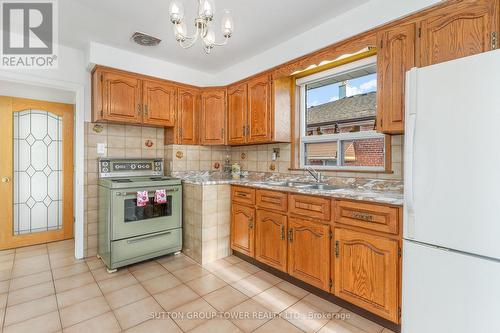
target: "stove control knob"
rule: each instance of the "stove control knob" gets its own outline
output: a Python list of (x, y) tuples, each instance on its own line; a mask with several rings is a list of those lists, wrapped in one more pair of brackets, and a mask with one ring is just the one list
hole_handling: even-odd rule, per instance
[(106, 167), (103, 167), (102, 170), (102, 172), (107, 172), (110, 170)]
[(136, 165), (134, 164), (132, 164), (131, 167), (132, 170), (136, 169)]
[(109, 166), (108, 165), (108, 162), (102, 162), (102, 166), (105, 167)]

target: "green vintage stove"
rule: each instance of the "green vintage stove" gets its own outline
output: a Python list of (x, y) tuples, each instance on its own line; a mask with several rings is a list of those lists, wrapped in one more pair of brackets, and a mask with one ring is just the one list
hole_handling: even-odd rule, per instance
[[(182, 187), (180, 179), (163, 176), (163, 159), (103, 159), (98, 160), (99, 174), (98, 255), (106, 265), (110, 273), (114, 272), (117, 268), (155, 257), (180, 251), (182, 247)], [(142, 205), (138, 204), (138, 192), (147, 191), (148, 201)], [(156, 199), (156, 195), (163, 193), (166, 200)]]

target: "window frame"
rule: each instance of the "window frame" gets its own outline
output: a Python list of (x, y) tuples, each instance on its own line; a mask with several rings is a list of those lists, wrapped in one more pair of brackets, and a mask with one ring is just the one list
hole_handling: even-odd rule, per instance
[[(384, 172), (389, 168), (387, 154), (390, 154), (387, 148), (387, 139), (386, 135), (379, 133), (374, 130), (351, 133), (343, 133), (306, 136), (306, 90), (307, 85), (321, 81), (353, 70), (376, 65), (378, 56), (374, 55), (369, 57), (358, 60), (323, 71), (296, 79), (296, 85), (299, 91), (299, 165), (301, 169), (309, 167), (320, 170), (345, 171), (365, 171)], [(383, 158), (384, 164), (381, 166), (355, 166), (341, 165), (343, 158), (342, 142), (356, 140), (361, 139), (384, 139)], [(305, 152), (307, 143), (337, 142), (337, 166), (330, 166), (308, 165), (305, 163), (306, 157)]]

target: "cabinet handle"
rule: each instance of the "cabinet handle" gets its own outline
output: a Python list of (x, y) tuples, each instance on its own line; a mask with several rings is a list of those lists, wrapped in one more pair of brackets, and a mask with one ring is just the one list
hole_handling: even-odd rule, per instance
[(221, 137), (223, 140), (224, 136), (224, 128), (221, 128)]
[(371, 221), (373, 221), (374, 217), (372, 214), (360, 212), (353, 212), (351, 216), (356, 219), (357, 219), (370, 222)]
[(285, 226), (283, 225), (281, 225), (280, 234), (280, 240), (284, 240), (285, 238)]
[(139, 103), (137, 106), (137, 112), (139, 116), (142, 114), (141, 110), (141, 106)]
[(339, 241), (335, 241), (335, 257), (338, 258), (339, 256)]
[(250, 217), (248, 220), (248, 228), (251, 229), (253, 228), (253, 217)]
[(179, 128), (179, 136), (182, 140), (183, 135), (183, 131), (182, 128)]
[(148, 116), (148, 105), (145, 105), (144, 108), (144, 114), (147, 118)]
[(293, 240), (293, 228), (290, 228), (288, 232), (288, 239), (291, 243)]
[(245, 197), (248, 195), (246, 193), (242, 192), (238, 192), (235, 194), (239, 197)]
[(242, 128), (242, 132), (243, 134), (241, 135), (246, 136), (246, 127), (244, 124)]

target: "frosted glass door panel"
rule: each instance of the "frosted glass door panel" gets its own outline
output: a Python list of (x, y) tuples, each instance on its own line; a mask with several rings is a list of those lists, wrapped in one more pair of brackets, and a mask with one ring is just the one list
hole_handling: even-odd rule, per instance
[(61, 229), (63, 204), (62, 199), (62, 167), (63, 163), (62, 148), (62, 118), (49, 112), (36, 110), (28, 110), (14, 113), (14, 136), (13, 140), (14, 150), (14, 212), (13, 229), (14, 235)]

